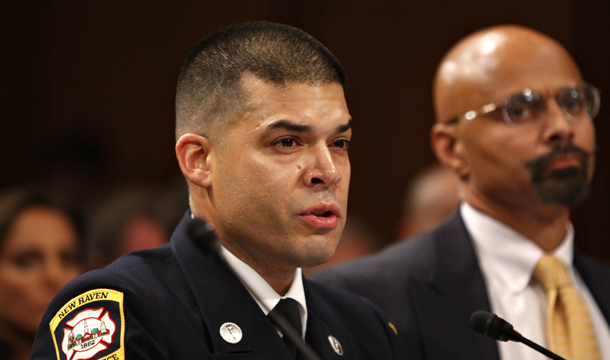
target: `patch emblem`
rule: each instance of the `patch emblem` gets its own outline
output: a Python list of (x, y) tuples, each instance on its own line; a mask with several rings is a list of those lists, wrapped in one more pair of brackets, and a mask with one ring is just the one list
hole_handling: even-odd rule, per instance
[(74, 298), (64, 305), (57, 313), (50, 324), (58, 360), (78, 360), (99, 359), (117, 360), (124, 359), (124, 332), (123, 293), (115, 290), (107, 289), (95, 289), (82, 294)]

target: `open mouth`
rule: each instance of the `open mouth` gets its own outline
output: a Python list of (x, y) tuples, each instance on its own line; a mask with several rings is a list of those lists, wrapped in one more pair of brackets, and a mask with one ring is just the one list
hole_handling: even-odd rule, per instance
[(341, 212), (340, 208), (336, 204), (333, 203), (329, 204), (319, 204), (311, 207), (302, 213), (301, 214), (301, 219), (310, 225), (316, 228), (334, 228), (339, 224), (339, 220)]
[(331, 216), (334, 214), (330, 211), (314, 211), (310, 214), (320, 217), (322, 217), (326, 218)]

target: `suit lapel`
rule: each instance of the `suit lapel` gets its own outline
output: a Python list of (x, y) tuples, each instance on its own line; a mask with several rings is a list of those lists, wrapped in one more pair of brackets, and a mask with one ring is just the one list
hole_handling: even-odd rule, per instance
[[(218, 259), (213, 255), (205, 253), (185, 232), (185, 225), (188, 220), (186, 215), (172, 236), (171, 247), (179, 261), (181, 268), (194, 295), (205, 323), (204, 331), (208, 334), (211, 342), (211, 352), (221, 359), (222, 354), (231, 354), (232, 358), (240, 354), (245, 358), (283, 358), (281, 352), (285, 350), (286, 359), (290, 358), (289, 353), (271, 322), (267, 318), (251, 295), (236, 276)], [(243, 337), (238, 343), (231, 343), (225, 340), (220, 334), (221, 327), (228, 322), (236, 324), (241, 330)]]
[[(303, 278), (303, 283), (307, 301), (308, 315), (306, 337), (306, 342), (311, 346), (321, 359), (339, 359), (343, 358), (334, 351), (328, 338), (332, 334), (331, 330), (322, 319), (319, 313), (320, 310), (317, 305), (315, 297), (311, 294), (311, 290), (307, 280)], [(335, 336), (339, 336), (336, 333)]]
[(319, 317), (315, 311), (310, 311), (308, 317), (308, 321), (306, 337), (306, 342), (311, 346), (321, 359), (341, 359), (341, 357), (334, 351), (328, 338), (329, 336), (329, 331)]
[(605, 318), (607, 324), (610, 324), (610, 286), (608, 286), (610, 275), (607, 265), (603, 265), (586, 258), (579, 251), (575, 250), (574, 253), (574, 265), (592, 295)]
[(442, 358), (463, 359), (500, 359), (497, 344), (472, 330), (469, 325), (470, 315), (477, 310), (491, 310), (484, 281), (470, 237), (458, 212), (450, 220), (434, 231), (432, 240), (435, 263), (427, 278), (415, 279), (408, 286), (413, 286), (412, 296), (416, 305), (415, 311), (421, 322), (425, 351), (430, 359)]

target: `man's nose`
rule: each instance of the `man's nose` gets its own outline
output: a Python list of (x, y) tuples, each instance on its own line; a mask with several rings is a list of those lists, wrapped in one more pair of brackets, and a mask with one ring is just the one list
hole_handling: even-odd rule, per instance
[(321, 144), (311, 149), (310, 159), (310, 163), (304, 175), (304, 184), (309, 187), (319, 186), (329, 187), (335, 185), (340, 179), (340, 174), (336, 166), (330, 150), (326, 144)]
[(574, 137), (574, 121), (587, 121), (584, 119), (568, 119), (568, 116), (563, 110), (555, 99), (550, 99), (547, 103), (547, 112), (545, 121), (544, 136), (545, 141), (551, 143), (556, 143), (572, 141)]

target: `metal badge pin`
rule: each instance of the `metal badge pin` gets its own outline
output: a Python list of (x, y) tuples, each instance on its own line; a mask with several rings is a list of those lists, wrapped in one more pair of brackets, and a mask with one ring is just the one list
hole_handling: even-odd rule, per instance
[(233, 344), (237, 343), (241, 340), (243, 336), (241, 328), (233, 322), (228, 322), (223, 324), (220, 328), (219, 332), (222, 338), (227, 342)]
[(329, 343), (330, 341), (331, 346), (336, 353), (341, 356), (343, 355), (343, 351), (342, 347), (340, 343), (334, 336), (330, 335), (328, 337)]

